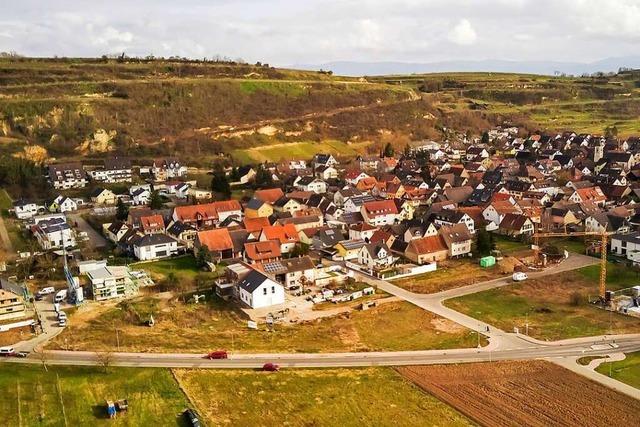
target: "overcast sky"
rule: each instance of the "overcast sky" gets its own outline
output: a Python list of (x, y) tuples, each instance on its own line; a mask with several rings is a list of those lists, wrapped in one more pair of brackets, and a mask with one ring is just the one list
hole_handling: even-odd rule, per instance
[(96, 2), (84, 0), (0, 0), (0, 51), (12, 50), (27, 56), (96, 56), (123, 51), (130, 55), (212, 57), (217, 54), (254, 62), (259, 60), (273, 64), (319, 63), (339, 60), (425, 62), (464, 59), (551, 60), (587, 62), (609, 57), (640, 54), (640, 0), (327, 0), (269, 0), (147, 0), (125, 1), (115, 0)]

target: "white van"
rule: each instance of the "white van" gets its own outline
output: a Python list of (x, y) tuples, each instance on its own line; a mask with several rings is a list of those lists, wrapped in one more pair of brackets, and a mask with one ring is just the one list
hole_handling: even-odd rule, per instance
[(527, 280), (528, 278), (527, 274), (522, 272), (517, 272), (513, 273), (512, 279), (517, 282)]
[(15, 355), (16, 353), (14, 348), (12, 347), (7, 347), (0, 347), (0, 356), (4, 357), (11, 356)]
[(67, 322), (66, 318), (61, 318), (58, 323), (59, 327), (64, 327), (66, 326), (66, 322)]
[(64, 320), (62, 319), (66, 320), (67, 318), (67, 316), (65, 312), (64, 311), (60, 311), (57, 316), (59, 320)]
[(58, 291), (55, 296), (54, 301), (56, 303), (57, 303), (61, 302), (67, 298), (67, 291), (65, 288), (64, 290)]
[(46, 295), (51, 294), (55, 292), (55, 288), (53, 287), (46, 287), (37, 292), (41, 295)]

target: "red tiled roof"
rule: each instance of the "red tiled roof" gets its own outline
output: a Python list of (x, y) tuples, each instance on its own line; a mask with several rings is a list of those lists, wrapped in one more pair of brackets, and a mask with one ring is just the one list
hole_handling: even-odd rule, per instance
[(397, 214), (398, 212), (397, 208), (393, 200), (384, 200), (378, 201), (367, 202), (362, 205), (369, 216), (373, 216), (393, 214)]
[(141, 225), (144, 230), (155, 229), (165, 229), (164, 222), (162, 215), (155, 215), (145, 216), (140, 218)]
[(262, 201), (266, 203), (273, 204), (275, 201), (284, 196), (283, 191), (279, 188), (271, 188), (273, 189), (268, 189), (256, 190), (253, 197)]
[(265, 227), (271, 225), (268, 218), (264, 217), (256, 218), (246, 218), (245, 216), (244, 221), (244, 226), (247, 231), (251, 233), (253, 232), (260, 231)]
[(175, 207), (174, 211), (179, 220), (184, 221), (193, 221), (199, 218), (206, 219), (218, 219), (219, 215), (219, 212), (240, 211), (242, 210), (240, 203), (236, 200), (228, 200), (226, 201), (220, 201), (204, 204)]
[(198, 240), (202, 246), (206, 246), (210, 251), (221, 251), (226, 250), (233, 249), (233, 242), (227, 228), (218, 228), (220, 229), (215, 229), (198, 232), (197, 237)]
[(248, 258), (254, 261), (259, 261), (268, 259), (277, 258), (281, 256), (281, 251), (279, 242), (276, 240), (269, 240), (265, 241), (246, 243), (244, 244), (245, 254)]
[(282, 244), (286, 243), (299, 242), (299, 236), (298, 232), (293, 224), (287, 224), (285, 225), (276, 225), (265, 227), (263, 228), (262, 232), (267, 239), (268, 240), (278, 240)]
[(448, 249), (442, 240), (441, 236), (437, 235), (438, 236), (432, 236), (414, 239), (410, 241), (409, 246), (413, 248), (414, 252), (420, 255), (442, 251), (447, 251)]

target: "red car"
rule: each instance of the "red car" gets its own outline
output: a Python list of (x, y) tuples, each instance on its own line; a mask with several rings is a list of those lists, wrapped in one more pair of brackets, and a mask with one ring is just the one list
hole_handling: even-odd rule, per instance
[(265, 371), (272, 372), (276, 372), (280, 370), (279, 365), (269, 362), (264, 364), (262, 370)]
[(228, 354), (226, 350), (220, 350), (216, 351), (213, 351), (207, 354), (205, 357), (211, 360), (216, 359), (226, 359), (228, 358)]

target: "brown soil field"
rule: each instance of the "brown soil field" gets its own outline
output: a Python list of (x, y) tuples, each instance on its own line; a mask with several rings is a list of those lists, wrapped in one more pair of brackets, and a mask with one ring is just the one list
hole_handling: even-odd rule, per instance
[(601, 385), (552, 363), (544, 361), (530, 361), (436, 366), (403, 367), (397, 369), (401, 374), (421, 388), (480, 424), (488, 426), (564, 426), (591, 425), (595, 426), (616, 425), (637, 425), (637, 415), (640, 410), (640, 402)]

